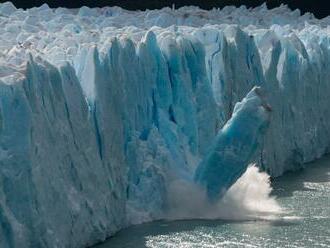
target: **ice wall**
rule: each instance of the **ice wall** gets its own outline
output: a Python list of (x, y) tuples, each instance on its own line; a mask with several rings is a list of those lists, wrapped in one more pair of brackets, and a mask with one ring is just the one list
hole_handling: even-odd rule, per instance
[(168, 210), (167, 193), (168, 185), (177, 178), (191, 180), (198, 165), (209, 153), (217, 133), (231, 117), (236, 103), (242, 100), (254, 86), (261, 86), (273, 111), (268, 132), (260, 141), (262, 147), (253, 158), (264, 169), (276, 176), (287, 170), (298, 168), (329, 151), (330, 140), (330, 117), (329, 108), (330, 66), (329, 17), (319, 21), (309, 14), (300, 17), (299, 11), (291, 11), (284, 6), (268, 11), (264, 5), (254, 9), (228, 7), (222, 10), (205, 11), (194, 7), (187, 7), (176, 10), (166, 9), (141, 12), (132, 12), (117, 8), (90, 9), (85, 7), (78, 10), (51, 9), (46, 5), (24, 11), (7, 2), (0, 6), (0, 247), (77, 247), (89, 245), (101, 240), (127, 225), (160, 218)]

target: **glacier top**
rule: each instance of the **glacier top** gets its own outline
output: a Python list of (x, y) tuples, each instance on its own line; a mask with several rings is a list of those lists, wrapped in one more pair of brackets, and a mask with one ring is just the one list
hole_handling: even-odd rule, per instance
[(296, 34), (303, 42), (307, 32), (309, 40), (314, 32), (317, 37), (327, 36), (330, 32), (330, 17), (319, 20), (309, 13), (302, 15), (299, 10), (293, 11), (284, 5), (274, 9), (268, 10), (265, 4), (258, 7), (249, 9), (244, 6), (238, 8), (231, 6), (221, 9), (214, 9), (207, 11), (193, 6), (176, 9), (165, 8), (158, 10), (134, 11), (128, 11), (118, 7), (91, 8), (85, 7), (72, 10), (62, 8), (50, 9), (47, 4), (26, 10), (18, 9), (10, 2), (0, 4), (0, 78), (7, 77), (18, 77), (22, 69), (21, 65), (24, 65), (28, 58), (28, 53), (40, 56), (55, 64), (65, 61), (73, 62), (80, 50), (87, 47), (97, 46), (100, 52), (106, 51), (113, 38), (117, 37), (120, 41), (129, 39), (135, 44), (140, 42), (147, 30), (152, 30), (156, 35), (157, 39), (161, 40), (165, 37), (193, 33), (198, 28), (206, 29), (212, 27), (218, 30), (224, 29), (229, 25), (237, 25), (245, 31), (254, 36), (265, 32), (266, 28), (273, 30), (281, 36)]

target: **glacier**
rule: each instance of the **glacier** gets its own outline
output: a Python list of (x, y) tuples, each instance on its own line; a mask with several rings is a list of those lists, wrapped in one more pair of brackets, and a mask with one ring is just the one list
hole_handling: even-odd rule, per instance
[(210, 199), (219, 197), (244, 173), (249, 163), (257, 163), (260, 168), (273, 176), (278, 176), (289, 170), (297, 169), (329, 152), (330, 130), (329, 94), (330, 90), (330, 17), (319, 20), (309, 13), (303, 15), (297, 10), (293, 11), (284, 6), (269, 10), (263, 5), (253, 9), (228, 7), (206, 11), (195, 7), (139, 11), (128, 11), (118, 7), (67, 9), (63, 8), (51, 9), (46, 5), (26, 10), (18, 9), (9, 2), (0, 4), (0, 247), (77, 247), (88, 246), (100, 241), (129, 225), (162, 218), (169, 209), (169, 186), (179, 178), (205, 187)]

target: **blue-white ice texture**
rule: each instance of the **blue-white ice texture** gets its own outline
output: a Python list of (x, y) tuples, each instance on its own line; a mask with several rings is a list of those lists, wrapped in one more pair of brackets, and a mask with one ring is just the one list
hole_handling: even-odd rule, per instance
[(299, 11), (291, 11), (284, 6), (268, 11), (264, 5), (254, 9), (226, 7), (222, 10), (205, 11), (190, 6), (176, 10), (166, 9), (141, 12), (131, 12), (116, 8), (90, 9), (85, 7), (78, 10), (52, 9), (45, 5), (25, 11), (16, 8), (10, 3), (0, 4), (0, 247), (78, 247), (90, 245), (105, 238), (129, 224), (161, 218), (167, 209), (167, 185), (177, 178), (193, 179), (196, 168), (212, 150), (217, 134), (230, 118), (237, 102), (241, 101), (255, 85), (260, 86), (266, 94), (265, 98), (272, 108), (271, 120), (265, 138), (260, 140), (261, 146), (253, 160), (275, 177), (285, 171), (302, 167), (305, 162), (311, 161), (329, 152), (330, 136), (329, 94), (330, 90), (330, 17), (319, 21), (310, 14), (300, 16)]
[(269, 125), (271, 108), (266, 102), (260, 88), (254, 87), (243, 100), (235, 105), (232, 116), (218, 133), (208, 152), (196, 169), (194, 177), (194, 181), (201, 185), (206, 191), (208, 198), (211, 202), (215, 202), (224, 195), (229, 188), (243, 175), (257, 150)]

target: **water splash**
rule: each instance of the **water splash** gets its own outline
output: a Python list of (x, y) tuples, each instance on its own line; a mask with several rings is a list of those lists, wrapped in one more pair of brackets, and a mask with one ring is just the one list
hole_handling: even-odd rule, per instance
[(198, 186), (190, 182), (179, 180), (172, 182), (169, 188), (169, 211), (166, 218), (171, 220), (178, 219), (215, 219), (246, 220), (269, 219), (275, 218), (282, 213), (282, 209), (274, 197), (270, 195), (272, 188), (270, 182), (270, 178), (268, 174), (264, 172), (260, 172), (256, 165), (251, 165), (239, 180), (231, 187), (220, 201), (214, 204), (210, 203), (207, 198), (206, 192), (204, 191)]

